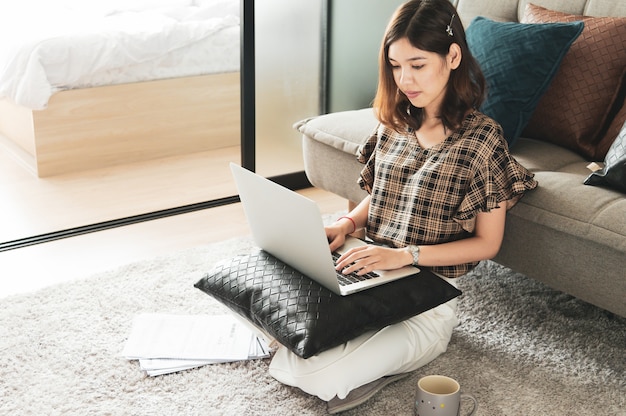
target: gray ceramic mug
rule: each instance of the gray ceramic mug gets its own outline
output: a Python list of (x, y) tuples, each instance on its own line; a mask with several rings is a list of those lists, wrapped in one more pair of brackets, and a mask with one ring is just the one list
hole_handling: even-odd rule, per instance
[(419, 379), (415, 400), (414, 416), (459, 416), (461, 400), (468, 399), (473, 402), (473, 408), (467, 416), (473, 415), (478, 407), (477, 401), (473, 395), (461, 392), (459, 383), (452, 378), (440, 375), (430, 375)]

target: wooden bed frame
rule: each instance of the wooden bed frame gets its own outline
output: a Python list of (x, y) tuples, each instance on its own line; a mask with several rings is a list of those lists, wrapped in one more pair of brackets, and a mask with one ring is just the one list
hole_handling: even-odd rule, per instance
[(235, 72), (63, 91), (52, 95), (47, 109), (39, 111), (19, 106), (7, 100), (0, 100), (0, 131), (2, 144), (39, 177), (44, 177), (90, 169), (240, 145), (240, 87), (239, 72)]

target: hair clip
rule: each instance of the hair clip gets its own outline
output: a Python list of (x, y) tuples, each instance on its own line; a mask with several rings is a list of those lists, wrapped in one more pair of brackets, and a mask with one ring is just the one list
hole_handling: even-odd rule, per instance
[(454, 12), (451, 18), (450, 23), (446, 28), (446, 31), (448, 35), (448, 36), (453, 37), (454, 35), (452, 27), (452, 23), (455, 16)]

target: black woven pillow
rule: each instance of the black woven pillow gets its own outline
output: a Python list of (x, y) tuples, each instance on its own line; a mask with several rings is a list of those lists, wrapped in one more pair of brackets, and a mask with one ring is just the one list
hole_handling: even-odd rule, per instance
[(238, 256), (219, 263), (194, 286), (213, 297), (264, 330), (299, 356), (307, 358), (352, 339), (370, 330), (376, 330), (424, 312), (460, 295), (461, 291), (423, 268), (419, 274), (347, 296), (338, 296), (264, 251), (260, 250), (249, 255)]
[(626, 194), (626, 122), (617, 137), (609, 149), (605, 158), (605, 164), (604, 168), (589, 175), (583, 183), (589, 185), (604, 186), (611, 187)]

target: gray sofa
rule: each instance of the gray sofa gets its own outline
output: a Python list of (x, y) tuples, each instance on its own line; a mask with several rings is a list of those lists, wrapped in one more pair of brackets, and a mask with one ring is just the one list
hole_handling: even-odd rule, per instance
[[(626, 195), (610, 188), (584, 185), (583, 182), (590, 172), (587, 166), (592, 159), (558, 144), (532, 137), (526, 133), (512, 146), (511, 151), (519, 162), (535, 173), (539, 185), (537, 189), (527, 194), (508, 214), (503, 246), (495, 261), (550, 286), (626, 318)], [(336, 112), (301, 121), (295, 125), (302, 132), (306, 174), (313, 185), (344, 197), (353, 205), (366, 195), (356, 184), (361, 167), (355, 158), (359, 146), (372, 132), (377, 124), (370, 107), (358, 110)], [(527, 1), (521, 0), (456, 0), (456, 5), (463, 22), (467, 27), (474, 17), (480, 15), (499, 21), (520, 21)], [(532, 3), (551, 9), (579, 15), (600, 16), (626, 16), (626, 2), (607, 0), (538, 0)], [(605, 91), (612, 95), (616, 91)]]

